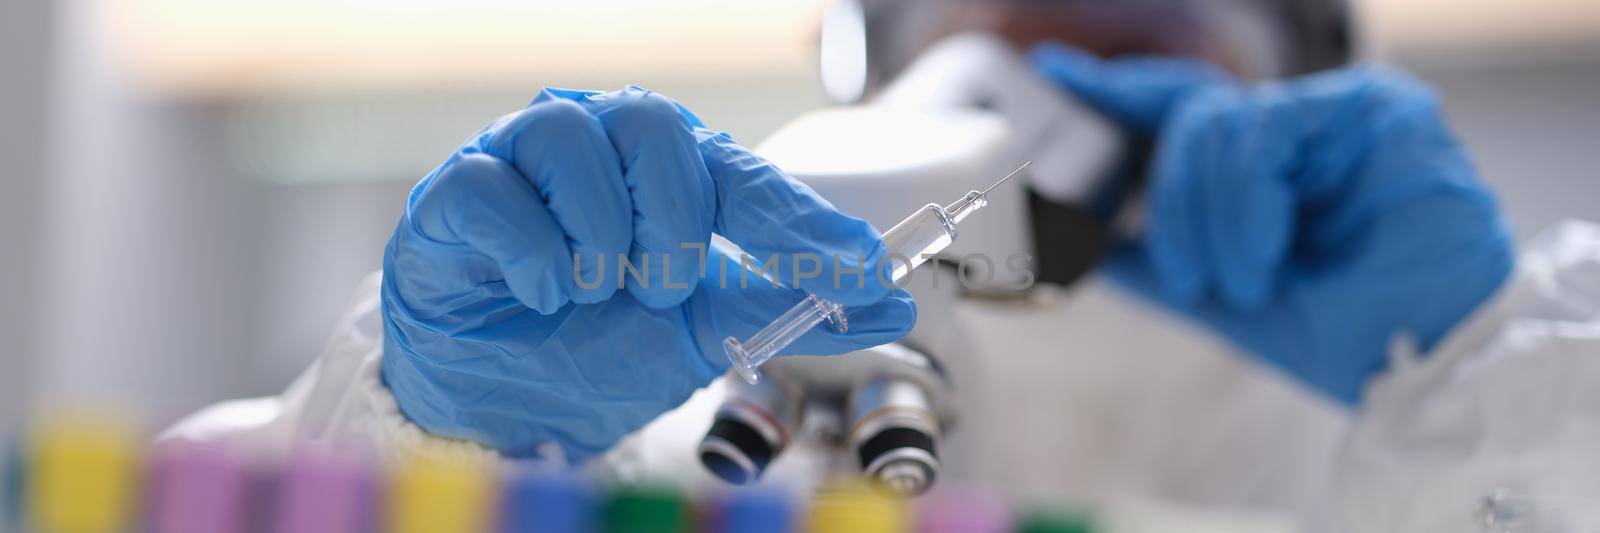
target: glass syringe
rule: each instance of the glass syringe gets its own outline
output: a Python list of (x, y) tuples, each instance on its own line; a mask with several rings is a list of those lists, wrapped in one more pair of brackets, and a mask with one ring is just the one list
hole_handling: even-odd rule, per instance
[[(972, 190), (948, 206), (929, 204), (919, 209), (883, 234), (883, 240), (892, 268), (889, 278), (897, 286), (903, 284), (911, 271), (950, 245), (957, 235), (956, 226), (968, 216), (987, 205), (988, 193), (1027, 167), (1029, 161), (983, 191)], [(809, 294), (806, 298), (742, 343), (731, 336), (724, 341), (724, 347), (735, 371), (749, 383), (754, 384), (759, 382), (758, 368), (781, 350), (826, 320), (832, 322), (837, 330), (844, 331), (848, 328), (842, 305)]]

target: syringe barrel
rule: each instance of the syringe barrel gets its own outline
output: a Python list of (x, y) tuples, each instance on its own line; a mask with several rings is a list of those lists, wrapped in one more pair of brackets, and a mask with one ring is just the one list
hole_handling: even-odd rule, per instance
[(842, 328), (845, 320), (839, 304), (810, 295), (742, 343), (732, 337), (725, 339), (724, 348), (731, 361), (733, 369), (751, 385), (759, 382), (757, 368), (800, 337), (825, 321), (832, 319)]
[(891, 266), (887, 280), (898, 286), (903, 286), (914, 269), (949, 246), (957, 235), (955, 222), (942, 206), (929, 203), (884, 233), (883, 240)]

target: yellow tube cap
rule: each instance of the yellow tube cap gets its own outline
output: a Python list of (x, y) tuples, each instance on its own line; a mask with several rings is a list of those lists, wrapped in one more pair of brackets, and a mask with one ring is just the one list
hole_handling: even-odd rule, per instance
[(25, 452), (31, 458), (27, 494), (27, 517), (33, 531), (87, 533), (129, 531), (137, 505), (136, 501), (140, 446), (132, 431), (110, 420), (76, 416), (60, 416), (35, 426)]
[(903, 501), (862, 483), (845, 483), (834, 485), (821, 491), (813, 501), (809, 522), (809, 531), (816, 533), (850, 532), (855, 533), (900, 533), (907, 530), (907, 523)]
[(403, 464), (394, 471), (390, 480), (387, 507), (387, 530), (391, 533), (485, 533), (489, 531), (493, 506), (493, 481), (484, 465), (439, 459), (422, 459)]

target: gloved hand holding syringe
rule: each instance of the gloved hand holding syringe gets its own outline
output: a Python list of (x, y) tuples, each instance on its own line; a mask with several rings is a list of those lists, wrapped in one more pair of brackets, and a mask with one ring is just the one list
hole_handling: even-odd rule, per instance
[[(889, 258), (894, 262), (889, 279), (895, 285), (903, 285), (912, 270), (952, 244), (957, 235), (956, 226), (968, 216), (987, 205), (988, 193), (1027, 167), (1030, 161), (982, 191), (973, 190), (948, 206), (929, 204), (919, 209), (884, 233), (883, 240)], [(839, 331), (848, 328), (842, 305), (810, 295), (742, 343), (731, 336), (724, 341), (724, 347), (735, 371), (750, 384), (759, 382), (758, 368), (780, 351), (825, 320), (832, 322)]]

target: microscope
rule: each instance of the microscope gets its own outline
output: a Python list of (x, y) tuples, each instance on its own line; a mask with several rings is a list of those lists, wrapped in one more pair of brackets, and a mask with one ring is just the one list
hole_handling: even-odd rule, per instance
[(704, 469), (730, 485), (758, 483), (786, 454), (816, 454), (811, 466), (836, 475), (861, 475), (889, 491), (910, 497), (925, 492), (947, 471), (960, 473), (980, 452), (979, 435), (959, 436), (963, 387), (981, 367), (973, 359), (983, 352), (964, 331), (964, 323), (942, 311), (961, 298), (1025, 298), (1034, 282), (1068, 283), (1092, 268), (1111, 240), (1116, 215), (1129, 200), (1120, 175), (1126, 155), (1119, 130), (1032, 71), (1018, 52), (996, 37), (970, 33), (949, 38), (933, 46), (868, 104), (828, 109), (801, 116), (768, 138), (756, 151), (841, 209), (884, 230), (931, 199), (956, 198), (1029, 160), (1034, 162), (1024, 173), (989, 193), (990, 207), (963, 223), (952, 245), (918, 270), (907, 286), (919, 304), (918, 324), (905, 340), (836, 357), (794, 356), (775, 358), (761, 368), (761, 382), (751, 385), (732, 373), (721, 379), (725, 395), (695, 450)]
[(952, 385), (936, 359), (896, 342), (840, 357), (791, 357), (776, 359), (763, 367), (764, 379), (754, 385), (738, 379), (728, 380), (728, 393), (697, 450), (702, 464), (717, 477), (736, 485), (755, 481), (794, 440), (809, 440), (814, 447), (833, 451), (845, 460), (830, 463), (830, 469), (847, 472), (855, 470), (897, 493), (917, 495), (931, 487), (941, 470), (938, 444), (945, 430), (953, 427), (957, 413)]

